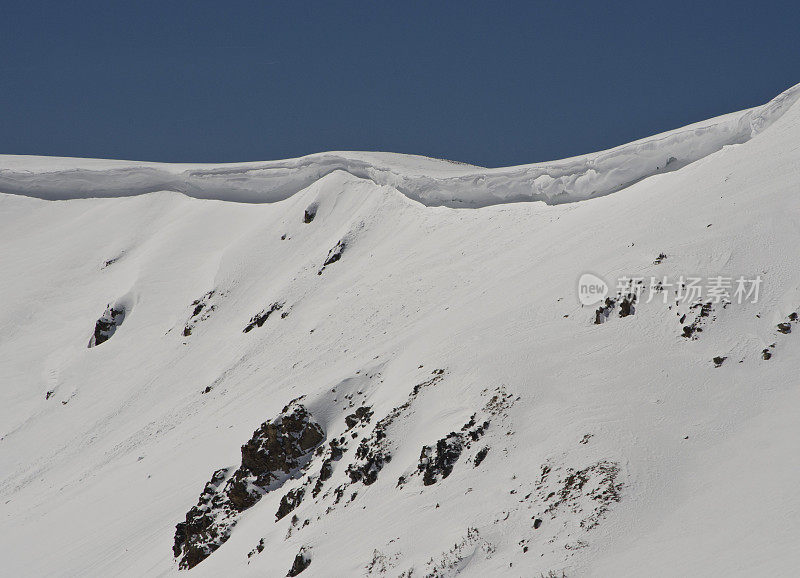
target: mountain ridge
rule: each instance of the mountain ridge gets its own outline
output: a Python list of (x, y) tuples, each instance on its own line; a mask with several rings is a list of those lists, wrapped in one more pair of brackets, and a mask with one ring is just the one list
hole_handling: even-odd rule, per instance
[(410, 198), (428, 206), (481, 207), (499, 203), (541, 201), (550, 204), (572, 202), (609, 194), (647, 177), (676, 170), (729, 146), (746, 142), (770, 126), (800, 98), (800, 85), (794, 85), (764, 105), (713, 118), (602, 151), (560, 160), (513, 167), (486, 169), (456, 162), (395, 153), (325, 152), (287, 160), (221, 164), (181, 164), (0, 155), (0, 191), (55, 200), (142, 194), (162, 190), (172, 190), (192, 197), (253, 203), (274, 202), (291, 196), (325, 175), (338, 170), (371, 180), (379, 185), (391, 185)]

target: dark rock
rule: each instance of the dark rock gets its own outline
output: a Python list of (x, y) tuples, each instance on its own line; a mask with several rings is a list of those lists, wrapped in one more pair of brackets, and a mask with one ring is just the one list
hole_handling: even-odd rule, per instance
[(229, 469), (221, 469), (214, 473), (211, 480), (206, 485), (197, 505), (188, 511), (185, 521), (176, 525), (176, 530), (174, 538), (173, 553), (175, 557), (183, 556), (178, 567), (182, 569), (188, 569), (193, 567), (210, 555), (228, 538), (230, 528), (224, 525), (215, 524), (214, 516), (209, 515), (209, 510), (218, 504), (218, 488), (228, 473)]
[(210, 304), (210, 301), (217, 291), (212, 290), (204, 294), (200, 299), (194, 300), (191, 304), (192, 310), (183, 330), (183, 336), (186, 337), (190, 336), (196, 324), (209, 318), (211, 314), (215, 309), (215, 306)]
[(444, 378), (445, 369), (437, 369), (432, 372), (431, 378), (414, 386), (406, 401), (399, 406), (394, 408), (383, 418), (377, 422), (370, 436), (362, 440), (356, 451), (355, 460), (347, 467), (346, 471), (352, 483), (360, 481), (366, 485), (370, 485), (376, 481), (379, 473), (385, 464), (391, 462), (391, 455), (387, 438), (387, 431), (394, 421), (406, 411), (424, 388), (434, 386)]
[(315, 497), (320, 493), (323, 488), (324, 484), (324, 481), (320, 478), (319, 480), (318, 478), (312, 491), (312, 496)]
[(122, 325), (126, 314), (124, 309), (109, 305), (101, 317), (96, 323), (93, 335), (88, 345), (89, 349), (103, 343), (112, 337), (118, 327)]
[(619, 317), (626, 317), (635, 313), (636, 295), (632, 293), (625, 296), (620, 303), (620, 310)]
[(701, 326), (705, 321), (706, 319), (710, 317), (713, 310), (713, 304), (709, 302), (710, 303), (696, 303), (690, 306), (691, 311), (699, 309), (694, 320), (689, 324), (683, 327), (682, 337), (689, 339), (696, 339), (695, 334), (702, 332), (703, 330)]
[(698, 307), (700, 307), (699, 317), (708, 317), (712, 311), (713, 307), (711, 303), (698, 303), (691, 306), (691, 309), (695, 309)]
[(419, 460), (418, 469), (423, 475), (423, 484), (427, 486), (436, 483), (436, 482), (449, 476), (453, 469), (454, 465), (461, 455), (464, 446), (464, 442), (460, 433), (452, 432), (447, 436), (439, 440), (436, 445), (435, 450), (429, 446), (423, 446)]
[(120, 260), (124, 255), (125, 253), (123, 252), (117, 256), (112, 258), (105, 261), (104, 262), (101, 268), (102, 269), (104, 269), (114, 264)]
[(265, 542), (264, 538), (261, 538), (258, 543), (256, 547), (248, 553), (248, 558), (250, 558), (256, 554), (259, 554), (263, 552), (265, 548)]
[(332, 465), (331, 461), (327, 460), (323, 464), (320, 470), (319, 481), (322, 482), (326, 481), (331, 478), (332, 472)]
[(787, 334), (791, 333), (791, 327), (790, 323), (781, 323), (777, 325), (777, 328), (780, 333)]
[(275, 472), (288, 473), (299, 466), (299, 459), (307, 454), (323, 441), (324, 435), (320, 426), (310, 421), (308, 413), (304, 406), (297, 404), (292, 412), (286, 412), (274, 422), (265, 422), (242, 448), (242, 468), (261, 478), (273, 476)]
[(602, 324), (607, 320), (611, 313), (614, 309), (616, 304), (616, 300), (611, 298), (607, 297), (603, 305), (596, 310), (594, 324)]
[(478, 467), (482, 462), (485, 458), (488, 453), (490, 448), (488, 446), (481, 449), (476, 455), (474, 459), (474, 467)]
[(338, 460), (342, 457), (344, 449), (344, 438), (339, 439), (334, 439), (329, 442), (330, 454), (330, 460)]
[(304, 214), (303, 223), (307, 224), (311, 223), (314, 219), (316, 215), (318, 207), (316, 203), (312, 203), (310, 206), (305, 209)]
[(476, 441), (480, 439), (488, 428), (491, 422), (488, 421), (484, 421), (482, 424), (468, 431), (467, 430), (467, 435), (471, 441)]
[(772, 357), (772, 353), (769, 351), (770, 350), (766, 348), (762, 350), (762, 359), (767, 360), (768, 360)]
[(296, 556), (294, 560), (293, 564), (288, 573), (286, 577), (294, 577), (298, 575), (304, 571), (309, 566), (311, 562), (311, 558), (307, 554), (304, 549), (301, 548), (300, 552)]
[[(541, 496), (549, 505), (544, 512), (555, 518), (556, 512), (560, 509), (574, 513), (578, 513), (582, 508), (580, 502), (582, 498), (590, 498), (593, 503), (593, 508), (589, 515), (580, 522), (580, 526), (586, 530), (590, 530), (597, 526), (612, 504), (620, 502), (621, 498), (622, 483), (618, 480), (620, 468), (618, 463), (606, 461), (601, 461), (580, 470), (568, 469), (565, 476), (558, 481), (558, 488), (556, 492), (551, 492), (545, 497)], [(548, 490), (541, 489), (542, 493)]]
[(334, 439), (329, 442), (329, 456), (323, 461), (317, 481), (312, 491), (312, 496), (315, 497), (320, 493), (325, 482), (332, 476), (333, 470), (333, 461), (337, 461), (343, 456), (343, 447), (339, 439)]
[(289, 491), (281, 500), (278, 511), (276, 513), (276, 520), (280, 520), (287, 515), (301, 504), (306, 490), (302, 487)]
[(346, 471), (352, 483), (360, 481), (365, 485), (371, 485), (376, 481), (379, 473), (385, 464), (391, 461), (391, 456), (382, 444), (379, 444), (383, 438), (380, 434), (363, 440), (356, 450), (356, 462), (349, 465)]
[[(187, 513), (185, 521), (177, 524), (173, 549), (174, 557), (181, 557), (179, 568), (188, 570), (203, 561), (228, 539), (239, 515), (259, 501), (264, 494), (280, 487), (289, 479), (296, 478), (307, 464), (316, 448), (324, 439), (322, 428), (310, 419), (310, 415), (304, 406), (295, 401), (286, 406), (275, 421), (264, 423), (241, 449), (242, 465), (231, 474), (232, 468), (217, 470), (205, 487), (196, 506)], [(281, 508), (288, 508), (287, 513), (298, 506), (302, 499), (302, 488), (288, 493), (281, 502)]]
[(713, 358), (713, 362), (715, 367), (720, 367), (724, 362), (727, 358), (726, 356), (717, 356)]
[(175, 532), (173, 549), (174, 557), (178, 557), (181, 553), (182, 546), (186, 541), (186, 522), (181, 522), (176, 525), (176, 532)]
[(257, 327), (261, 328), (271, 314), (283, 308), (283, 303), (275, 302), (267, 309), (260, 312), (253, 316), (243, 330), (246, 333)]
[(320, 276), (326, 267), (340, 260), (345, 249), (347, 245), (344, 240), (340, 240), (335, 247), (330, 250), (326, 259), (322, 267), (318, 272)]
[(347, 431), (358, 425), (368, 424), (373, 414), (370, 406), (361, 406), (353, 413), (345, 417), (345, 422), (347, 426)]
[(334, 494), (335, 498), (334, 503), (339, 503), (343, 495), (345, 490), (345, 486), (339, 486), (334, 490)]

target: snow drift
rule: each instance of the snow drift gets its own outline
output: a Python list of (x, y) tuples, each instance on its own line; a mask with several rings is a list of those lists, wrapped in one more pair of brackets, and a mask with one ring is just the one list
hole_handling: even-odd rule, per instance
[(720, 150), (725, 146), (744, 143), (770, 126), (800, 97), (800, 85), (796, 85), (764, 105), (701, 122), (604, 151), (558, 161), (505, 168), (491, 169), (423, 157), (385, 153), (327, 152), (288, 160), (217, 165), (192, 165), (0, 155), (0, 191), (54, 200), (61, 199), (126, 196), (158, 191), (175, 191), (197, 198), (255, 203), (274, 202), (287, 198), (334, 171), (344, 171), (380, 185), (390, 185), (410, 198), (429, 206), (476, 207), (519, 201), (542, 201), (551, 204), (571, 202), (609, 194), (649, 176), (676, 170)]

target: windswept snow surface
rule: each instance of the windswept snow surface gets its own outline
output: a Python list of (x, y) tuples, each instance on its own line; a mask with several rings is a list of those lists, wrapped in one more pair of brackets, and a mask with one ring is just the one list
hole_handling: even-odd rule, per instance
[(290, 160), (214, 165), (196, 165), (0, 155), (0, 191), (54, 200), (79, 198), (128, 196), (164, 190), (184, 193), (190, 197), (253, 203), (274, 202), (290, 197), (326, 175), (339, 171), (394, 188), (410, 198), (428, 206), (481, 207), (500, 203), (538, 201), (554, 204), (576, 201), (609, 194), (652, 175), (673, 171), (721, 150), (724, 146), (744, 143), (767, 128), (800, 98), (800, 85), (796, 85), (764, 105), (719, 117), (600, 152), (553, 162), (492, 169), (424, 157), (386, 153), (342, 152), (318, 153)]
[[(292, 161), (213, 167), (4, 156), (1, 189), (0, 206), (0, 574), (17, 576), (286, 576), (301, 550), (310, 563), (300, 576), (615, 576), (795, 576), (800, 565), (800, 451), (800, 323), (791, 317), (800, 307), (800, 110), (794, 88), (767, 105), (601, 153), (545, 165), (489, 170), (400, 155), (326, 153)], [(263, 423), (275, 420), (288, 403), (301, 403), (326, 439), (253, 505), (234, 516), (229, 539), (191, 570), (179, 570), (173, 550), (175, 532), (217, 470), (223, 479), (242, 465), (242, 448)], [(637, 302), (634, 314), (620, 318), (618, 306), (603, 324), (577, 299), (577, 279), (588, 271), (614, 283), (618, 277), (730, 277), (763, 278), (758, 302), (714, 304), (706, 316), (673, 299)], [(99, 320), (107, 322), (109, 308), (125, 312), (107, 341), (87, 348)], [(283, 497), (303, 487), (305, 496), (293, 511), (277, 520)], [(330, 475), (312, 496), (329, 456)], [(355, 471), (376, 474), (371, 484), (350, 475)], [(344, 447), (335, 460), (328, 447), (334, 439)], [(695, 320), (703, 332), (681, 336)], [(351, 417), (366, 406), (372, 418)]]

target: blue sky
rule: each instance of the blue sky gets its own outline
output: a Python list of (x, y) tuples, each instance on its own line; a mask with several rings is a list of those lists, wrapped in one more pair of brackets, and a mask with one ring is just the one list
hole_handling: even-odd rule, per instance
[(180, 2), (36, 2), (0, 1), (0, 153), (205, 162), (285, 158), (326, 150), (383, 150), (443, 157), (491, 167), (549, 160), (597, 150), (764, 102), (800, 80), (800, 3), (794, 2), (444, 2)]

